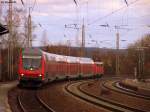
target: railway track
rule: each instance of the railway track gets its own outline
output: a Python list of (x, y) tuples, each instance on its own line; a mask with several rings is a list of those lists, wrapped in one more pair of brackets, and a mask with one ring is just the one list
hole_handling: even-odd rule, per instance
[(34, 90), (26, 91), (22, 90), (24, 91), (21, 91), (17, 97), (18, 103), (22, 111), (23, 112), (56, 112), (45, 103), (40, 99), (40, 96), (39, 98), (36, 92), (38, 92)]
[[(117, 101), (111, 100), (105, 97), (97, 96), (95, 94), (91, 94), (87, 91), (85, 91), (82, 87), (83, 85), (87, 83), (87, 84), (92, 82), (93, 84), (93, 81), (89, 80), (84, 81), (83, 80), (79, 81), (72, 81), (64, 85), (63, 86), (65, 91), (69, 94), (93, 105), (94, 105), (99, 108), (110, 111), (121, 112), (127, 111), (128, 112), (146, 112), (140, 108), (136, 108), (134, 105), (133, 107), (129, 105), (123, 104), (122, 103)], [(29, 90), (23, 89), (18, 93), (17, 100), (19, 107), (18, 109), (20, 110), (21, 108), (21, 112), (56, 112), (51, 108), (50, 108), (48, 104), (45, 103), (45, 100), (41, 99), (42, 97), (40, 99), (40, 95), (38, 95), (39, 90)], [(112, 89), (107, 83), (108, 79), (107, 78), (102, 80), (100, 80), (105, 82), (103, 83), (102, 81), (101, 85), (103, 87), (112, 91), (129, 95), (136, 97), (141, 98), (148, 100), (150, 99), (148, 96), (148, 98), (143, 96), (136, 95), (136, 94), (129, 91), (130, 90), (125, 90), (120, 86), (119, 86), (118, 82), (119, 82), (117, 77), (117, 79), (115, 78), (116, 81), (111, 80), (112, 84), (111, 83)], [(114, 89), (115, 88), (117, 89)]]
[(129, 95), (134, 97), (141, 98), (146, 100), (150, 100), (150, 96), (137, 93), (135, 90), (125, 88), (120, 85), (118, 81), (116, 81), (112, 83), (112, 86), (117, 89), (114, 89), (107, 86), (106, 85), (107, 82), (102, 83), (103, 87), (104, 87), (110, 90), (115, 91), (120, 93)]
[(100, 97), (98, 97), (94, 95), (89, 94), (89, 93), (84, 91), (84, 90), (81, 89), (81, 85), (87, 83), (87, 81), (82, 81), (80, 82), (76, 82), (70, 83), (65, 86), (65, 90), (72, 95), (81, 99), (89, 103), (91, 103), (99, 107), (102, 107), (110, 111), (121, 112), (125, 112), (123, 111), (130, 112), (143, 112), (145, 111), (141, 110), (131, 107), (126, 106), (120, 103), (111, 101), (108, 99)]

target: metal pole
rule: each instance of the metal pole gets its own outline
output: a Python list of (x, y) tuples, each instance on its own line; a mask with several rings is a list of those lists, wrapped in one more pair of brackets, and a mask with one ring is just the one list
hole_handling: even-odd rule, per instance
[(144, 60), (145, 56), (145, 52), (144, 49), (148, 47), (139, 47), (137, 48), (138, 52), (138, 78), (139, 80), (143, 78), (144, 72), (144, 62), (145, 58)]
[(142, 52), (143, 50), (142, 55), (142, 73), (144, 76), (144, 69), (145, 71), (144, 66), (145, 56), (145, 52), (143, 48)]
[[(71, 67), (70, 68), (71, 65), (70, 62), (69, 62), (69, 75), (71, 75), (71, 70), (70, 69)], [(69, 57), (71, 53), (70, 53), (70, 48), (71, 47), (69, 43)], [(69, 61), (70, 61), (70, 60)]]
[(0, 41), (0, 82), (2, 79), (2, 54), (1, 56), (2, 45)]
[[(84, 53), (85, 43), (85, 30), (84, 19), (83, 19), (82, 32), (82, 40), (81, 51), (81, 55), (79, 56), (84, 57)], [(82, 63), (81, 65), (81, 74), (83, 74), (82, 71), (83, 73), (82, 69), (83, 71)]]
[(32, 27), (31, 20), (30, 9), (32, 8), (29, 8), (28, 23), (28, 47), (32, 47)]
[(14, 57), (13, 54), (14, 56), (13, 50), (14, 52), (14, 41), (12, 37), (13, 42), (12, 40), (11, 51), (11, 55), (12, 53), (11, 58), (11, 62), (12, 60), (11, 65), (11, 75), (13, 80), (14, 78), (13, 70), (14, 68), (14, 62), (13, 64), (14, 60), (13, 62)]
[(13, 43), (12, 32), (12, 0), (9, 0), (9, 24), (8, 22), (9, 29), (9, 33), (8, 46), (8, 77), (11, 81), (12, 77), (12, 76), (13, 72), (12, 74), (13, 70), (13, 47), (12, 43), (13, 45), (12, 41)]
[[(70, 42), (71, 41), (67, 40), (68, 46), (68, 55), (69, 57), (71, 53), (70, 52), (70, 46), (71, 48)], [(69, 66), (68, 67), (68, 77), (71, 73), (70, 70), (70, 62), (68, 62)], [(70, 61), (69, 59), (68, 61)]]
[(134, 67), (134, 74), (136, 80), (137, 78), (137, 69), (138, 68)]
[(85, 56), (84, 55), (84, 51), (85, 43), (85, 28), (84, 21), (83, 19), (82, 32), (82, 39), (81, 52), (81, 57)]
[(140, 71), (139, 78), (142, 79), (144, 74), (144, 48), (142, 48), (141, 47), (140, 51), (139, 55), (140, 53), (139, 59), (140, 57), (139, 62), (140, 60), (139, 64), (139, 67)]
[(119, 38), (119, 33), (117, 31), (116, 38), (116, 75), (119, 75), (120, 71), (119, 60), (119, 43), (120, 39), (119, 41), (120, 36)]
[(1, 0), (0, 1), (0, 19), (1, 21), (2, 11), (2, 5)]
[[(9, 59), (9, 47), (10, 49), (9, 45), (10, 43), (9, 42), (9, 38), (8, 40), (8, 56), (7, 59), (8, 57), (7, 62), (8, 67), (7, 65), (8, 78), (10, 78), (10, 77), (9, 74), (10, 76), (9, 69), (10, 62)], [(10, 35), (10, 34), (9, 33), (9, 35)]]
[(141, 77), (141, 49), (139, 47), (139, 58), (138, 69), (139, 67), (138, 79), (142, 78)]

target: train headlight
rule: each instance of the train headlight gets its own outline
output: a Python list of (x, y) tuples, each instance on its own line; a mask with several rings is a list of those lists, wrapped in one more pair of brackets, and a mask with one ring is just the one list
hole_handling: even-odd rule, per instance
[(21, 74), (21, 76), (24, 76), (24, 74)]
[(42, 74), (39, 74), (39, 77), (42, 77)]

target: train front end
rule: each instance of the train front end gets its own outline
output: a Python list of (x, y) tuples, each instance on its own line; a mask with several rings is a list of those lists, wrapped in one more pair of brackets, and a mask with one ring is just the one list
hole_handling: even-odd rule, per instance
[(20, 54), (19, 59), (18, 73), (20, 84), (27, 83), (25, 84), (32, 83), (41, 83), (44, 79), (44, 58), (42, 54), (42, 51), (38, 49), (32, 48), (26, 48), (22, 49), (22, 50)]

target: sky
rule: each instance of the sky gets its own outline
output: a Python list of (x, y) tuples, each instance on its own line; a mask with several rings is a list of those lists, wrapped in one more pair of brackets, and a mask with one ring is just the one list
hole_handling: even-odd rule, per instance
[[(81, 42), (81, 30), (83, 22), (85, 26), (85, 46), (91, 47), (110, 48), (116, 48), (116, 33), (119, 32), (120, 36), (120, 48), (126, 48), (129, 44), (133, 43), (138, 40), (143, 36), (148, 33), (150, 33), (150, 19), (150, 0), (127, 0), (128, 6), (125, 2), (125, 0), (76, 0), (77, 6), (74, 2), (74, 0), (23, 0), (25, 5), (26, 6), (22, 6), (20, 0), (16, 0), (16, 6), (22, 8), (29, 9), (29, 7), (32, 7), (31, 16), (32, 16), (32, 20), (37, 26), (33, 33), (37, 35), (37, 38), (33, 42), (33, 46), (38, 46), (42, 45), (44, 40), (46, 40), (48, 44), (69, 44), (69, 43), (73, 46), (79, 46)], [(76, 29), (74, 24), (78, 24), (75, 26), (79, 29)], [(73, 28), (67, 28), (71, 26)], [(102, 27), (105, 25), (107, 27)], [(116, 27), (114, 27), (117, 26), (117, 30)]]

